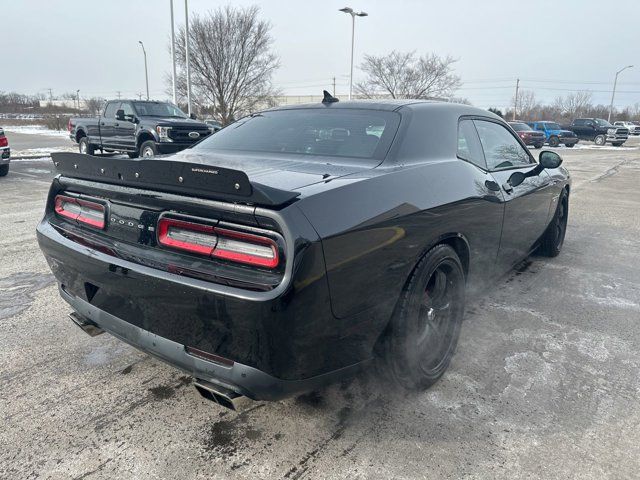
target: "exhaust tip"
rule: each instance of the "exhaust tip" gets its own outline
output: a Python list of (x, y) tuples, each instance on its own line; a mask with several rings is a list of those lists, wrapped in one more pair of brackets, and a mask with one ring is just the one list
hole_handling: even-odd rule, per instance
[(208, 400), (212, 401), (224, 407), (234, 411), (239, 411), (243, 410), (252, 403), (252, 400), (234, 391), (201, 379), (195, 379), (194, 386), (201, 396)]
[(75, 324), (91, 337), (94, 337), (105, 332), (103, 330), (90, 320), (76, 312), (73, 312), (68, 315), (73, 322)]

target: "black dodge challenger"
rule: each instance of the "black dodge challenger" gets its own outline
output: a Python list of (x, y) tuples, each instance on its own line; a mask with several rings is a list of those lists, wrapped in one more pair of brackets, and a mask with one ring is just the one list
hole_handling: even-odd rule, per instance
[(443, 374), (454, 352), (464, 312), (465, 295), (477, 292), (535, 250), (552, 257), (561, 250), (567, 223), (570, 181), (557, 153), (543, 150), (537, 160), (504, 121), (485, 110), (449, 103), (401, 100), (370, 102), (328, 102), (268, 110), (239, 120), (186, 151), (165, 158), (136, 160), (95, 157), (73, 153), (53, 154), (58, 174), (50, 190), (44, 218), (37, 228), (39, 244), (58, 282), (61, 296), (73, 307), (72, 320), (92, 336), (105, 331), (192, 374), (202, 394), (232, 408), (243, 398), (271, 400), (314, 388), (353, 373), (375, 358), (396, 382), (409, 389), (427, 388)]

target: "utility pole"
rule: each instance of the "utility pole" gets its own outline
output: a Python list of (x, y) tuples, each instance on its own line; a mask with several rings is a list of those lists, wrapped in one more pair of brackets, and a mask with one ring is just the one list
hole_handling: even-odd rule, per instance
[(49, 101), (51, 105), (53, 103), (52, 88), (48, 88), (49, 94)]
[(139, 91), (138, 96), (140, 101), (142, 99), (142, 95), (144, 95), (140, 92)]
[(176, 69), (175, 46), (174, 18), (173, 0), (170, 0), (170, 6), (171, 28), (171, 47), (172, 69), (172, 76), (173, 98), (173, 103), (177, 106), (177, 97), (176, 74)]
[(80, 90), (78, 89), (76, 93), (77, 93), (77, 109), (80, 110), (80, 99), (79, 92)]
[(188, 114), (190, 117), (192, 112), (191, 107), (191, 87), (190, 64), (190, 40), (189, 31), (188, 8), (188, 0), (185, 0), (185, 30), (186, 64), (187, 86), (187, 98)]
[(333, 80), (333, 95), (335, 98), (336, 92), (336, 78), (334, 75)]
[(519, 87), (519, 83), (520, 81), (518, 77), (516, 84), (515, 96), (514, 107), (513, 111), (512, 120), (515, 121), (516, 119), (516, 112), (518, 103)]
[(116, 91), (117, 97), (119, 100), (121, 97), (121, 91)]

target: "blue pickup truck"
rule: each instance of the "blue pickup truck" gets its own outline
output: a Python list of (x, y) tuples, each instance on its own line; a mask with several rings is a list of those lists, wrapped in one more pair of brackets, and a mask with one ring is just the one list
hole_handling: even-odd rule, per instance
[(528, 122), (528, 125), (534, 130), (543, 132), (546, 137), (546, 141), (550, 147), (556, 147), (562, 144), (568, 147), (572, 147), (580, 141), (574, 132), (562, 128), (558, 123), (550, 121), (537, 121), (535, 122)]

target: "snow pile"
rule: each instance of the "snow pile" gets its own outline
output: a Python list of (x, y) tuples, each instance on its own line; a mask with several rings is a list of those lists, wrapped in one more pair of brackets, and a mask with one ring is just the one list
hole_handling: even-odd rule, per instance
[(40, 135), (60, 137), (68, 137), (69, 133), (65, 130), (61, 131), (47, 129), (47, 128), (43, 126), (35, 125), (13, 126), (6, 126), (2, 127), (5, 132), (10, 132), (15, 133)]

